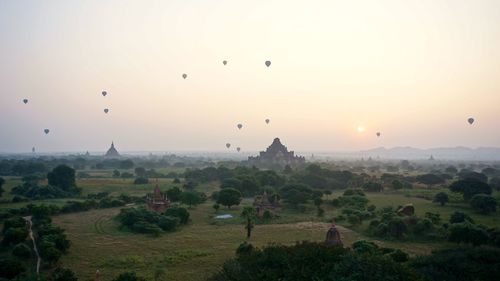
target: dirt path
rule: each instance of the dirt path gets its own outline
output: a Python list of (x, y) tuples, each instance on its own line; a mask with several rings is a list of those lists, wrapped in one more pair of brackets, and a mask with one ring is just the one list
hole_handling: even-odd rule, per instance
[(35, 240), (34, 235), (32, 229), (32, 223), (31, 216), (25, 216), (27, 217), (23, 217), (26, 221), (29, 227), (29, 236), (32, 241), (34, 250), (36, 254), (37, 258), (37, 265), (36, 270), (38, 276), (41, 262), (41, 258), (38, 251)]

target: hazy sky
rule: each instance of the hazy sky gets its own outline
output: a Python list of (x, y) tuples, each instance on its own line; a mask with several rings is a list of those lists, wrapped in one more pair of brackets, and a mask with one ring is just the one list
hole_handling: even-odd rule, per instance
[[(241, 1), (230, 0), (106, 1), (49, 1), (0, 0), (0, 152), (29, 151), (33, 145), (40, 151), (70, 151), (105, 150), (113, 139), (120, 150), (224, 150), (226, 141), (245, 150), (263, 149), (278, 135), (291, 150), (337, 150), (400, 146), (430, 147), (447, 146), (500, 146), (500, 1), (460, 0), (322, 1), (263, 0)], [(470, 115), (476, 118), (476, 124), (469, 126), (466, 121)], [(357, 133), (359, 124), (366, 127), (365, 133)], [(266, 60), (273, 61), (269, 69), (263, 64)], [(244, 128), (238, 132), (236, 123), (243, 123)], [(45, 128), (52, 130), (48, 136), (42, 132)], [(109, 91), (106, 97), (101, 96), (102, 89)], [(23, 98), (29, 98), (27, 106), (21, 102)], [(102, 112), (105, 107), (111, 109), (107, 115)], [(265, 125), (265, 118), (271, 118), (271, 124)], [(186, 81), (180, 76), (184, 73), (188, 74)]]

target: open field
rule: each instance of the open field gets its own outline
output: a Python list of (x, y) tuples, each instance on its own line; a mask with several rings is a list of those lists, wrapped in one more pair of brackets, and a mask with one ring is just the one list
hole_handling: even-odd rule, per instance
[[(119, 223), (113, 219), (119, 212), (120, 208), (92, 210), (85, 212), (54, 216), (52, 221), (65, 229), (72, 245), (68, 254), (62, 257), (61, 264), (75, 271), (80, 280), (92, 280), (97, 269), (101, 271), (103, 281), (108, 281), (121, 272), (132, 270), (143, 276), (152, 279), (156, 270), (161, 268), (166, 271), (163, 280), (204, 280), (211, 274), (217, 271), (224, 262), (233, 256), (238, 245), (246, 240), (246, 231), (239, 216), (242, 206), (251, 205), (253, 199), (245, 197), (240, 206), (229, 209), (221, 208), (217, 214), (232, 214), (235, 218), (223, 221), (214, 219), (215, 211), (210, 200), (189, 210), (191, 214), (191, 220), (189, 224), (172, 233), (165, 233), (156, 238), (148, 235), (136, 234), (120, 228)], [(249, 242), (256, 246), (263, 246), (272, 243), (292, 244), (300, 240), (323, 241), (331, 218), (340, 214), (340, 210), (325, 202), (321, 207), (326, 211), (323, 218), (316, 217), (316, 208), (311, 204), (307, 205), (303, 213), (285, 205), (277, 218), (264, 223), (257, 222)], [(395, 207), (410, 203), (414, 205), (418, 216), (422, 216), (427, 212), (440, 213), (444, 223), (454, 211), (462, 211), (469, 214), (479, 223), (491, 226), (500, 226), (500, 216), (498, 212), (492, 215), (481, 215), (475, 212), (456, 195), (452, 195), (450, 203), (442, 207), (426, 198), (431, 198), (437, 192), (446, 189), (416, 189), (379, 193), (367, 193), (367, 199), (378, 208), (389, 206)], [(413, 255), (428, 254), (433, 249), (446, 247), (448, 243), (377, 240), (363, 235), (368, 223), (366, 220), (362, 225), (353, 228), (346, 222), (339, 222), (344, 244), (349, 245), (361, 239), (367, 239), (386, 247), (399, 248)], [(134, 185), (132, 180), (101, 178), (78, 180), (77, 185), (82, 188), (82, 197), (70, 200), (79, 200), (91, 193), (108, 192), (115, 197), (122, 194), (141, 196), (151, 192), (156, 182), (144, 185)], [(218, 184), (214, 182), (198, 186), (197, 190), (209, 194), (218, 189)], [(159, 179), (158, 184), (163, 191), (175, 185), (170, 179)], [(61, 204), (71, 199), (53, 199), (32, 202), (36, 204), (44, 203)], [(0, 203), (0, 208), (20, 207), (29, 203)], [(20, 182), (16, 180), (9, 180), (6, 186), (7, 191)], [(343, 191), (337, 191), (323, 199), (332, 199), (341, 195)], [(2, 199), (9, 199), (10, 194)], [(493, 195), (498, 198), (498, 192)]]

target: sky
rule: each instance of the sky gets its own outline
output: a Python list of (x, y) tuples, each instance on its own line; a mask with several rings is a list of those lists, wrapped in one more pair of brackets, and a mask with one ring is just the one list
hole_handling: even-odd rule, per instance
[[(500, 1), (473, 0), (384, 0), (376, 1), (296, 0), (204, 0), (132, 1), (0, 0), (0, 152), (28, 152), (33, 146), (39, 151), (104, 151), (113, 140), (120, 151), (223, 151), (227, 142), (246, 151), (263, 150), (278, 136), (291, 150), (324, 151), (357, 150), (378, 147), (412, 146), (421, 148), (461, 146), (476, 147), (500, 147)], [(469, 116), (477, 120), (472, 126), (467, 123)], [(100, 94), (103, 89), (109, 93), (105, 98)], [(366, 129), (361, 133), (357, 130), (360, 125)], [(272, 62), (270, 67), (265, 66), (266, 59)], [(241, 131), (235, 126), (239, 123), (243, 124)]]

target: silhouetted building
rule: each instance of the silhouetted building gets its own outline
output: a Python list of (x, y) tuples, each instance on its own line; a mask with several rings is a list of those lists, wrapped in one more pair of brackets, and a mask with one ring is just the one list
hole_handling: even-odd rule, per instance
[(270, 146), (264, 151), (260, 152), (259, 156), (253, 157), (249, 157), (248, 160), (250, 164), (260, 167), (265, 167), (270, 168), (278, 166), (278, 167), (282, 167), (286, 165), (292, 166), (297, 166), (301, 165), (305, 163), (305, 157), (299, 156), (295, 156), (293, 151), (288, 151), (287, 147), (281, 143), (279, 138), (275, 138)]
[(120, 155), (114, 146), (114, 142), (112, 142), (111, 146), (108, 150), (105, 155), (105, 157), (114, 158), (120, 157)]

